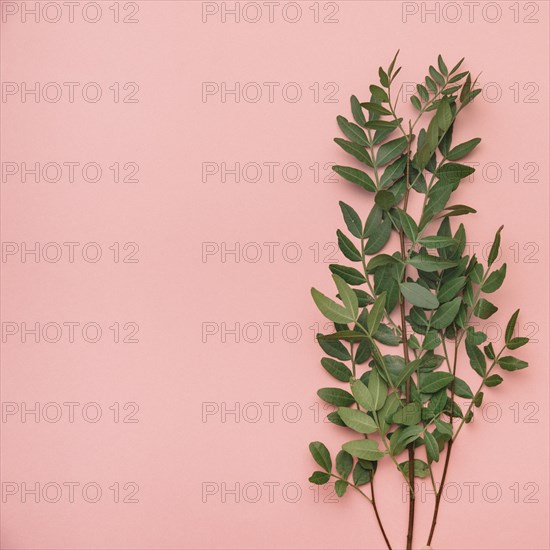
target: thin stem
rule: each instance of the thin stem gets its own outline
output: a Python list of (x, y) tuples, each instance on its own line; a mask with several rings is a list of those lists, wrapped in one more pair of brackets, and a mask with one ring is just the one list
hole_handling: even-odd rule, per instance
[(389, 550), (393, 550), (388, 539), (380, 517), (376, 503), (375, 499), (373, 483), (374, 477), (371, 478), (371, 498), (368, 497), (360, 488), (355, 485), (348, 482), (343, 478), (335, 474), (330, 473), (330, 476), (335, 478), (341, 481), (345, 481), (348, 485), (354, 489), (363, 496), (366, 500), (370, 502), (373, 507), (378, 524), (387, 546)]
[[(436, 496), (435, 506), (427, 546), (430, 546), (434, 533), (437, 521), (441, 499), (448, 471), (453, 442), (453, 438), (452, 436), (448, 443), (443, 472), (440, 486)], [(453, 376), (453, 380), (451, 383), (451, 398), (450, 413), (449, 415), (451, 427), (452, 427), (454, 408), (454, 401), (455, 395), (454, 391), (456, 371), (458, 355), (458, 335), (455, 335), (454, 357), (453, 362), (453, 368), (452, 372)]]
[(370, 484), (371, 486), (371, 500), (372, 504), (378, 523), (380, 529), (386, 544), (389, 550), (392, 550), (392, 548), (384, 529), (378, 510), (376, 503), (374, 488), (374, 475), (372, 475)]

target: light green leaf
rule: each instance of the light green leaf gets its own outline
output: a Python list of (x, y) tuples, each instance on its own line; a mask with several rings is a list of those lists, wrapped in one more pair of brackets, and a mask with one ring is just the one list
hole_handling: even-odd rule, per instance
[(427, 248), (436, 249), (444, 248), (458, 244), (457, 241), (453, 238), (445, 236), (433, 235), (435, 236), (427, 236), (422, 238), (418, 240), (419, 243)]
[(316, 305), (322, 314), (330, 320), (339, 323), (346, 323), (354, 321), (355, 317), (352, 312), (332, 300), (314, 288), (311, 288), (311, 293)]
[(368, 383), (368, 388), (373, 400), (374, 406), (373, 410), (377, 411), (381, 409), (386, 401), (387, 393), (388, 388), (386, 384), (375, 369), (370, 375)]
[[(414, 477), (425, 478), (429, 476), (429, 467), (427, 463), (419, 459), (414, 459)], [(399, 467), (405, 477), (408, 479), (409, 473), (409, 462), (408, 460), (399, 464)]]
[(339, 408), (338, 413), (345, 425), (361, 434), (369, 434), (377, 431), (378, 428), (375, 422), (369, 415), (362, 411), (350, 408)]
[(386, 292), (382, 292), (376, 299), (367, 317), (367, 327), (371, 335), (376, 332), (384, 315), (384, 311), (386, 299)]
[(452, 381), (454, 377), (451, 373), (445, 372), (433, 372), (422, 375), (421, 382), (419, 385), (419, 388), (422, 393), (434, 393), (448, 386)]
[(352, 380), (350, 383), (353, 396), (358, 404), (365, 409), (371, 411), (375, 410), (375, 403), (373, 398), (369, 390), (365, 384), (360, 380)]
[(399, 424), (410, 426), (416, 425), (420, 422), (421, 418), (421, 407), (419, 403), (414, 402), (407, 404), (401, 408), (396, 411), (393, 416), (393, 422)]
[(376, 441), (365, 439), (347, 442), (342, 447), (345, 451), (358, 458), (367, 460), (376, 461), (383, 457), (385, 453), (378, 450), (378, 444)]
[(408, 263), (417, 269), (422, 271), (429, 272), (433, 272), (438, 271), (452, 267), (457, 266), (456, 262), (435, 256), (427, 254), (418, 254), (410, 258)]
[(439, 302), (436, 296), (426, 288), (414, 282), (407, 282), (399, 284), (401, 292), (407, 301), (416, 306), (427, 309), (435, 309), (439, 307)]

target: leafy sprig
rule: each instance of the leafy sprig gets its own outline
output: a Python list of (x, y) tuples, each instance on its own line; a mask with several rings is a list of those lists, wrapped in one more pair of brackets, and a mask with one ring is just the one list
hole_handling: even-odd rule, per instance
[[(504, 379), (494, 370), (516, 371), (529, 365), (512, 355), (502, 355), (528, 343), (528, 338), (514, 336), (519, 309), (512, 315), (505, 331), (505, 345), (496, 354), (485, 333), (474, 328), (473, 318), (487, 319), (499, 309), (486, 296), (499, 290), (506, 276), (506, 264), (494, 268), (499, 253), (502, 227), (498, 229), (485, 266), (475, 255), (465, 255), (466, 231), (462, 222), (453, 230), (450, 219), (477, 212), (470, 206), (449, 203), (461, 182), (475, 171), (461, 162), (481, 141), (478, 137), (453, 146), (453, 127), (460, 113), (480, 92), (468, 71), (461, 70), (463, 58), (450, 71), (440, 55), (410, 100), (418, 115), (406, 125), (396, 112), (397, 99), (392, 100), (393, 86), (401, 68), (396, 68), (397, 53), (387, 69), (379, 68), (379, 84), (370, 85), (368, 102), (352, 96), (350, 102), (352, 120), (339, 115), (337, 123), (345, 138), (335, 138), (335, 142), (362, 166), (334, 165), (334, 172), (373, 196), (372, 208), (365, 221), (350, 205), (340, 202), (345, 228), (337, 231), (339, 249), (353, 265), (330, 264), (329, 268), (336, 288), (335, 298), (312, 288), (312, 296), (320, 312), (334, 323), (334, 332), (316, 337), (326, 355), (320, 364), (340, 384), (318, 390), (318, 397), (338, 408), (327, 417), (330, 422), (361, 436), (344, 443), (333, 464), (328, 448), (318, 441), (309, 446), (314, 459), (322, 467), (309, 478), (312, 483), (324, 484), (335, 478), (335, 492), (342, 497), (350, 487), (363, 495), (372, 505), (387, 547), (391, 549), (376, 505), (374, 481), (379, 461), (389, 458), (409, 487), (409, 517), (406, 549), (412, 549), (415, 505), (414, 478), (430, 478), (437, 495), (428, 545), (433, 538), (453, 445), (464, 425), (470, 423), (483, 401), (485, 389), (499, 385)], [(459, 375), (464, 367), (459, 351), (464, 346), (469, 365), (482, 380), (475, 392)], [(407, 211), (411, 192), (421, 200), (422, 208), (417, 220)], [(432, 465), (445, 457), (442, 477), (438, 490)], [(399, 250), (386, 251), (392, 233), (399, 236)], [(472, 401), (464, 412), (456, 401), (458, 396)], [(369, 484), (371, 489), (370, 498), (360, 487)], [(416, 129), (425, 117), (430, 117), (424, 128)], [(388, 353), (388, 348), (400, 348), (402, 353)]]

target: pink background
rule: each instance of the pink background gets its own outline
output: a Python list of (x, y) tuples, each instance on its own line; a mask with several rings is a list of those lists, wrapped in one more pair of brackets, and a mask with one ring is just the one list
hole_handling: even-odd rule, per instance
[[(278, 7), (271, 24), (265, 11), (259, 23), (221, 21), (220, 12), (203, 22), (201, 1), (140, 1), (135, 23), (114, 23), (110, 2), (101, 2), (102, 18), (89, 24), (76, 12), (74, 22), (47, 23), (10, 15), (1, 25), (1, 77), (3, 82), (98, 82), (104, 94), (98, 103), (85, 102), (78, 90), (74, 102), (21, 101), (21, 94), (2, 99), (2, 162), (98, 162), (104, 171), (100, 182), (88, 183), (78, 173), (74, 182), (20, 181), (19, 174), (2, 181), (2, 242), (98, 242), (104, 254), (96, 264), (77, 258), (52, 263), (9, 255), (2, 264), (2, 319), (4, 323), (97, 322), (103, 330), (100, 341), (88, 344), (77, 331), (74, 342), (21, 342), (20, 333), (3, 343), (1, 401), (31, 408), (34, 403), (98, 402), (104, 415), (94, 424), (78, 413), (71, 424), (65, 411), (58, 423), (11, 414), (2, 420), (2, 549), (285, 548), (383, 548), (371, 508), (356, 493), (338, 501), (326, 490), (314, 493), (306, 479), (315, 468), (307, 449), (308, 441), (323, 440), (335, 454), (347, 435), (316, 418), (318, 387), (333, 384), (318, 363), (322, 353), (313, 340), (314, 323), (324, 323), (309, 297), (309, 287), (331, 290), (328, 265), (336, 228), (342, 226), (337, 200), (349, 201), (365, 217), (371, 198), (336, 179), (316, 182), (310, 165), (349, 161), (331, 141), (337, 135), (336, 114), (349, 114), (348, 97), (355, 92), (363, 101), (381, 63), (386, 66), (399, 47), (403, 82), (417, 82), (441, 52), (450, 66), (462, 57), (486, 88), (455, 128), (455, 144), (479, 135), (484, 141), (470, 160), (486, 168), (460, 187), (455, 202), (475, 205), (479, 214), (465, 218), (469, 240), (481, 250), (504, 222), (502, 261), (509, 263), (507, 281), (494, 299), (500, 308), (487, 327), (497, 347), (508, 316), (521, 305), (520, 333), (537, 341), (517, 355), (531, 362), (528, 371), (505, 373), (503, 386), (486, 391), (486, 406), (457, 442), (448, 478), (455, 488), (441, 507), (435, 549), (548, 549), (548, 2), (519, 3), (519, 23), (512, 3), (500, 2), (501, 16), (478, 8), (469, 22), (466, 6), (459, 22), (451, 11), (422, 19), (421, 9), (434, 9), (436, 3), (358, 1), (320, 2), (321, 20), (338, 7), (337, 23), (314, 23), (314, 2), (300, 2), (303, 14), (295, 24), (285, 21)], [(384, 463), (376, 477), (380, 510), (396, 549), (403, 544), (407, 509), (395, 469)], [(212, 95), (202, 102), (202, 82), (278, 82), (272, 103), (265, 94), (257, 103)], [(202, 176), (202, 164), (280, 162), (270, 183), (266, 167), (259, 182)], [(65, 492), (57, 503), (22, 499), (21, 483), (36, 484), (79, 482), (73, 503)], [(110, 167), (114, 162), (139, 164), (138, 183), (113, 183)], [(416, 547), (425, 544), (432, 507), (431, 494), (418, 510)], [(113, 343), (114, 322), (139, 324), (138, 343)], [(137, 103), (113, 102), (112, 83), (138, 82)], [(138, 263), (114, 262), (111, 244), (139, 243)], [(202, 340), (205, 323), (247, 326), (239, 341), (218, 332)], [(114, 403), (138, 403), (137, 423), (113, 422)], [(138, 503), (113, 502), (114, 483), (139, 485)], [(203, 242), (231, 248), (240, 243), (240, 257), (202, 256)], [(95, 504), (83, 500), (81, 487), (90, 481), (100, 485), (103, 497)], [(241, 409), (241, 416), (213, 414), (203, 419), (204, 403)], [(287, 82), (298, 82), (303, 94), (296, 104), (283, 99), (280, 91)], [(285, 181), (279, 167), (291, 161), (302, 167), (298, 182)], [(476, 374), (463, 362), (460, 376), (476, 384)], [(322, 93), (316, 103), (311, 86), (318, 82)], [(419, 10), (403, 21), (402, 9)], [(514, 181), (513, 163), (519, 163), (519, 182)], [(335, 102), (322, 102), (335, 88), (336, 84)], [(296, 248), (303, 252), (300, 261), (291, 262)], [(276, 243), (271, 262), (266, 243)], [(222, 492), (238, 486), (240, 497)], [(18, 487), (17, 495), (5, 495), (8, 487)], [(121, 17), (132, 7), (120, 2)], [(255, 324), (263, 328), (256, 343)]]

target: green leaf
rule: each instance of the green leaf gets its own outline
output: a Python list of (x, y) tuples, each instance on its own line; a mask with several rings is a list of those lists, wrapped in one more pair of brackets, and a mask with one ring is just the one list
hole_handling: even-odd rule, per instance
[(469, 399), (473, 398), (473, 393), (471, 389), (466, 382), (456, 376), (454, 384), (454, 392), (457, 396)]
[(381, 190), (376, 193), (375, 198), (375, 203), (381, 208), (386, 211), (393, 207), (396, 201), (396, 198), (392, 192), (384, 190)]
[(341, 201), (339, 203), (343, 216), (345, 222), (347, 227), (351, 234), (357, 238), (361, 238), (363, 229), (363, 227), (360, 216), (357, 213), (352, 207)]
[(450, 150), (447, 156), (447, 160), (455, 161), (459, 160), (464, 157), (468, 154), (480, 143), (481, 139), (479, 138), (475, 138), (457, 146)]
[(343, 382), (348, 382), (352, 375), (351, 370), (347, 366), (340, 362), (330, 358), (322, 358), (321, 361), (323, 368), (336, 379)]
[(339, 480), (338, 479), (335, 483), (335, 490), (336, 494), (340, 497), (342, 497), (345, 493), (349, 484), (348, 483), (347, 481)]
[(438, 419), (434, 419), (434, 423), (438, 431), (443, 435), (447, 437), (452, 437), (453, 433), (452, 425), (446, 422), (444, 422)]
[(381, 409), (386, 401), (387, 393), (388, 388), (386, 384), (375, 369), (370, 375), (368, 383), (368, 388), (373, 400), (374, 408), (373, 410), (377, 411)]
[(316, 305), (322, 314), (330, 320), (339, 323), (347, 323), (355, 320), (355, 316), (349, 310), (335, 302), (314, 288), (312, 288), (311, 293)]
[(439, 307), (439, 302), (436, 296), (426, 288), (414, 282), (407, 282), (399, 284), (401, 292), (407, 301), (416, 306), (427, 309), (435, 309)]
[(342, 427), (346, 427), (344, 423), (338, 414), (337, 411), (334, 411), (330, 413), (326, 417), (329, 422)]
[(403, 137), (392, 140), (381, 145), (378, 151), (376, 158), (376, 165), (381, 166), (386, 164), (401, 154), (407, 147), (407, 138), (403, 136)]
[(520, 310), (518, 308), (511, 317), (507, 325), (505, 332), (505, 341), (507, 345), (510, 342), (513, 337), (513, 332), (514, 334), (515, 327)]
[(345, 257), (352, 261), (360, 262), (362, 259), (362, 255), (350, 239), (341, 231), (337, 229), (337, 234), (338, 244), (340, 249)]
[(440, 181), (442, 181), (446, 184), (452, 185), (458, 183), (462, 179), (472, 174), (475, 170), (474, 168), (469, 166), (456, 163), (446, 163), (438, 170), (436, 174)]
[(363, 231), (363, 235), (365, 238), (368, 237), (378, 228), (382, 221), (383, 215), (384, 214), (383, 210), (376, 205), (374, 205), (371, 210), (367, 217)]
[(423, 393), (434, 393), (448, 386), (452, 381), (454, 377), (451, 373), (445, 372), (433, 372), (422, 375), (421, 382), (419, 385), (420, 391)]
[(497, 230), (488, 258), (488, 266), (490, 267), (498, 257), (500, 249), (500, 244), (501, 238), (500, 234), (504, 226), (502, 226)]
[(341, 447), (353, 456), (362, 459), (376, 461), (383, 457), (385, 453), (378, 450), (378, 444), (376, 441), (365, 439), (347, 442)]
[(356, 402), (352, 395), (348, 392), (342, 389), (338, 388), (322, 388), (317, 391), (317, 395), (323, 400), (328, 403), (337, 406), (341, 406), (345, 407), (351, 405)]
[(493, 387), (498, 385), (502, 383), (503, 381), (502, 377), (496, 374), (489, 376), (485, 381), (485, 385), (488, 387)]
[(355, 120), (360, 126), (364, 126), (366, 123), (366, 119), (360, 103), (356, 96), (352, 95), (350, 99), (352, 113)]
[(466, 281), (466, 277), (461, 276), (456, 278), (449, 280), (442, 284), (438, 292), (437, 296), (439, 301), (443, 303), (447, 302), (454, 298), (458, 292), (462, 289)]
[(449, 74), (446, 66), (441, 55), (439, 55), (438, 58), (438, 67), (441, 73), (446, 76)]
[(391, 228), (392, 226), (390, 217), (386, 214), (382, 219), (382, 223), (372, 231), (368, 241), (364, 249), (365, 254), (371, 255), (377, 253), (385, 246), (389, 239), (391, 232)]
[(321, 442), (316, 441), (309, 444), (309, 449), (314, 459), (320, 467), (321, 466), (326, 472), (330, 473), (332, 469), (332, 463), (331, 459), (330, 454), (326, 446)]
[[(425, 478), (429, 476), (429, 467), (427, 463), (419, 459), (414, 459), (414, 477)], [(409, 462), (408, 460), (399, 464), (399, 468), (402, 472), (404, 476), (408, 479), (409, 475)]]
[(373, 163), (371, 158), (369, 154), (364, 147), (356, 144), (352, 142), (339, 138), (335, 138), (334, 141), (345, 151), (350, 154), (358, 160), (371, 167), (373, 167)]
[(454, 320), (458, 312), (463, 299), (459, 296), (450, 301), (443, 304), (435, 311), (430, 320), (430, 326), (437, 330), (443, 329), (450, 325)]
[(347, 311), (349, 312), (353, 319), (356, 319), (358, 315), (358, 299), (355, 293), (346, 282), (346, 281), (337, 275), (333, 273), (332, 277), (336, 285), (340, 299), (341, 299)]
[(439, 461), (439, 447), (437, 442), (434, 436), (430, 432), (426, 431), (424, 434), (424, 440), (426, 448), (428, 459), (437, 462)]
[(342, 478), (347, 479), (353, 468), (353, 459), (351, 455), (345, 451), (342, 450), (337, 454), (335, 463), (336, 469), (338, 473)]
[(318, 335), (318, 340), (331, 341), (343, 340), (349, 342), (359, 342), (366, 339), (369, 339), (369, 336), (361, 332), (357, 332), (348, 330), (340, 331), (331, 334), (325, 335)]
[(513, 371), (523, 369), (528, 367), (528, 363), (524, 361), (518, 359), (511, 356), (505, 356), (500, 358), (497, 362), (499, 366), (503, 369), (507, 371)]
[(370, 146), (369, 141), (363, 129), (355, 124), (351, 123), (344, 117), (338, 115), (337, 120), (338, 124), (343, 133), (353, 142), (359, 145), (364, 146)]
[(503, 282), (505, 278), (506, 272), (506, 264), (504, 263), (501, 267), (490, 274), (483, 285), (482, 284), (481, 290), (486, 293), (491, 293), (499, 289)]
[(411, 102), (416, 109), (420, 111), (422, 107), (421, 104), (421, 103), (418, 97), (413, 95), (412, 97), (411, 95)]
[(325, 336), (317, 333), (317, 341), (320, 346), (324, 352), (331, 356), (341, 360), (348, 361), (352, 358), (347, 348), (343, 344), (338, 341), (332, 341), (323, 337)]
[(371, 335), (376, 332), (384, 315), (384, 311), (386, 299), (386, 292), (382, 292), (376, 299), (372, 306), (367, 318), (367, 327)]
[(325, 472), (318, 471), (316, 471), (310, 476), (309, 481), (310, 482), (317, 485), (321, 485), (326, 484), (329, 480), (331, 475)]
[(408, 156), (404, 155), (393, 162), (385, 169), (383, 174), (380, 180), (380, 189), (384, 189), (391, 186), (393, 183), (403, 176), (405, 169), (407, 161), (407, 157)]
[(369, 390), (365, 384), (360, 380), (352, 380), (350, 383), (353, 396), (358, 404), (365, 409), (370, 411), (375, 410), (375, 403), (373, 398)]
[(362, 466), (361, 462), (357, 462), (353, 471), (353, 481), (355, 486), (361, 486), (366, 484), (370, 482), (372, 477), (372, 473), (368, 470)]
[(412, 361), (405, 365), (403, 369), (397, 374), (395, 381), (395, 387), (401, 386), (417, 369), (420, 365), (423, 360), (419, 358)]
[(452, 205), (444, 209), (450, 211), (445, 213), (439, 217), (448, 217), (464, 215), (472, 213), (478, 213), (475, 209), (465, 205)]
[(476, 308), (475, 306), (474, 314), (478, 317), (482, 319), (487, 319), (497, 311), (498, 307), (495, 306), (490, 302), (482, 298), (477, 302)]
[(378, 427), (374, 420), (369, 415), (362, 411), (350, 408), (339, 408), (338, 413), (345, 424), (350, 428), (362, 434), (369, 434), (377, 431)]
[(392, 419), (393, 415), (401, 405), (401, 402), (399, 398), (396, 393), (390, 393), (387, 397), (385, 404), (382, 408), (378, 413), (378, 418), (380, 426), (380, 430), (382, 434), (386, 434), (388, 431), (392, 423)]
[(351, 167), (345, 166), (336, 165), (332, 167), (333, 171), (345, 179), (349, 181), (358, 185), (364, 189), (371, 192), (375, 192), (376, 188), (375, 184), (371, 177), (366, 173), (360, 170)]
[(529, 338), (525, 337), (518, 337), (512, 339), (507, 343), (506, 347), (511, 350), (513, 350), (523, 346), (529, 343)]
[(398, 443), (402, 446), (406, 446), (413, 442), (422, 434), (423, 430), (422, 426), (414, 425), (415, 426), (410, 426), (404, 429), (400, 434)]
[(420, 422), (421, 418), (421, 407), (419, 403), (414, 402), (408, 404), (401, 408), (396, 411), (393, 416), (393, 422), (399, 424), (410, 426), (416, 425)]
[(439, 249), (449, 247), (457, 244), (456, 240), (453, 238), (445, 236), (433, 235), (435, 236), (428, 236), (421, 238), (418, 242), (427, 248)]
[(367, 109), (370, 113), (374, 113), (378, 115), (389, 115), (393, 114), (389, 110), (377, 103), (371, 102), (364, 102), (360, 104), (363, 108)]
[(417, 269), (422, 271), (429, 272), (433, 272), (438, 271), (452, 267), (457, 266), (456, 262), (444, 259), (439, 257), (426, 254), (418, 254), (410, 258), (408, 263)]
[(486, 372), (486, 360), (484, 355), (478, 347), (471, 343), (470, 343), (467, 338), (465, 347), (472, 367), (477, 374), (484, 377)]
[(399, 208), (398, 212), (400, 223), (406, 236), (414, 243), (416, 240), (418, 233), (418, 227), (416, 223), (412, 217), (407, 213), (400, 209)]
[(363, 274), (357, 270), (357, 269), (337, 264), (330, 264), (329, 268), (332, 273), (339, 276), (345, 281), (349, 284), (355, 286), (364, 284), (366, 280)]
[(375, 256), (368, 262), (367, 267), (367, 272), (371, 273), (377, 268), (384, 265), (390, 264), (394, 264), (398, 262), (396, 258), (387, 254), (380, 254)]

